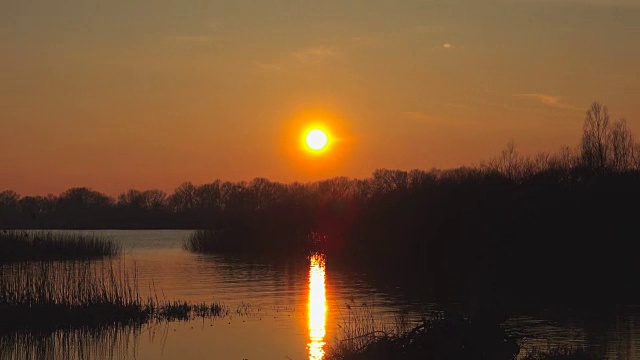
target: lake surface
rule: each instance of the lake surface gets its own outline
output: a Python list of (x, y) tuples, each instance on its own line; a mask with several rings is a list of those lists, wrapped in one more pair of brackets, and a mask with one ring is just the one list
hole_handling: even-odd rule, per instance
[[(22, 334), (0, 344), (0, 357), (10, 359), (35, 359), (44, 354), (55, 358), (120, 359), (266, 359), (321, 360), (324, 353), (357, 318), (375, 322), (391, 331), (400, 324), (410, 324), (437, 311), (437, 305), (424, 300), (410, 299), (399, 289), (378, 288), (367, 275), (332, 268), (330, 259), (319, 256), (281, 261), (242, 258), (237, 256), (194, 254), (182, 249), (182, 241), (191, 232), (174, 230), (107, 230), (103, 231), (81, 231), (108, 236), (121, 245), (124, 251), (120, 260), (131, 270), (135, 268), (142, 293), (152, 293), (160, 298), (202, 302), (218, 301), (232, 310), (228, 317), (184, 322), (161, 323), (136, 329), (122, 328), (106, 333), (87, 333), (52, 336), (44, 340), (28, 334)], [(518, 315), (511, 317), (507, 324), (510, 329), (525, 335), (523, 352), (532, 346), (545, 347), (551, 345), (587, 346), (599, 350), (609, 359), (637, 359), (640, 355), (640, 310), (625, 308), (613, 314), (597, 316), (593, 314), (557, 314), (537, 317)]]

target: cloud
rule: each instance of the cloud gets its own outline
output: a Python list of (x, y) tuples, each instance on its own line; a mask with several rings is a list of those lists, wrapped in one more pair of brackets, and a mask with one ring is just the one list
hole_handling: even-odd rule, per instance
[(283, 66), (279, 64), (273, 63), (265, 63), (257, 61), (255, 64), (259, 71), (270, 73), (281, 71), (283, 68)]
[(380, 44), (380, 39), (375, 37), (369, 36), (352, 36), (350, 40), (352, 40), (346, 45), (358, 48), (363, 47), (370, 47), (375, 46)]
[(547, 94), (535, 93), (524, 93), (520, 94), (514, 94), (515, 97), (523, 98), (539, 102), (543, 105), (551, 107), (565, 109), (578, 110), (579, 108), (565, 102), (561, 97)]
[(327, 46), (313, 46), (297, 50), (293, 53), (293, 57), (300, 62), (306, 64), (316, 64), (337, 56), (335, 49)]
[(561, 103), (561, 101), (560, 97), (551, 95), (535, 93), (532, 93), (528, 94), (516, 94), (513, 96), (536, 100), (542, 103), (543, 104), (551, 106), (559, 106), (557, 105)]
[(213, 31), (216, 32), (221, 31), (223, 27), (221, 22), (212, 22), (208, 24), (208, 28)]
[(436, 51), (450, 51), (462, 49), (462, 47), (458, 45), (455, 45), (449, 42), (446, 42), (430, 47), (431, 50)]
[(256, 68), (259, 72), (270, 73), (276, 73), (294, 67), (316, 65), (338, 56), (338, 52), (332, 47), (322, 45), (320, 46), (312, 46), (301, 48), (297, 50), (286, 53), (284, 57), (278, 57), (274, 59), (263, 61), (258, 60), (253, 62)]

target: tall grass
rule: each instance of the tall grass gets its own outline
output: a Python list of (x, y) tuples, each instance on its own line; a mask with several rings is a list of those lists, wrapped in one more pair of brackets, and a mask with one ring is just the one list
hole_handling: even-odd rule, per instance
[(391, 327), (375, 314), (375, 309), (374, 305), (365, 303), (359, 304), (352, 299), (350, 303), (346, 304), (346, 311), (341, 316), (342, 323), (337, 325), (339, 328), (336, 341), (330, 345), (329, 349), (330, 358), (335, 359), (340, 359), (345, 358), (351, 354), (360, 352), (370, 344), (376, 341), (378, 338), (400, 334), (400, 327), (404, 328), (401, 322), (396, 321), (396, 326)]
[(365, 306), (354, 309), (350, 307), (348, 316), (343, 321), (342, 332), (328, 349), (325, 360), (412, 360), (435, 359), (474, 360), (478, 359), (505, 360), (513, 360), (518, 353), (519, 347), (515, 338), (506, 334), (499, 324), (477, 321), (451, 313), (437, 313), (414, 324), (410, 324), (406, 318), (397, 318), (394, 326), (377, 322), (370, 307)]
[(107, 324), (143, 324), (153, 320), (187, 320), (197, 317), (214, 317), (228, 315), (229, 309), (217, 303), (207, 304), (195, 304), (158, 298), (154, 290), (150, 287), (149, 292), (143, 296), (140, 291), (136, 271), (130, 274), (123, 262), (116, 263), (109, 261), (96, 263), (82, 262), (52, 262), (18, 263), (0, 266), (0, 333), (15, 331), (47, 331), (63, 328), (98, 327)]
[(0, 263), (24, 261), (77, 260), (86, 260), (114, 256), (120, 253), (121, 248), (110, 239), (101, 236), (75, 233), (43, 231), (15, 231), (1, 230), (0, 235)]
[(109, 326), (99, 329), (89, 329), (85, 328), (75, 329), (64, 329), (45, 334), (37, 332), (18, 332), (7, 334), (0, 334), (0, 360), (40, 360), (44, 359), (71, 360), (103, 359), (105, 360), (129, 358), (129, 354), (133, 353), (135, 358), (137, 339), (144, 329), (142, 326)]
[(439, 312), (431, 314), (428, 319), (424, 317), (418, 322), (412, 323), (405, 317), (396, 317), (394, 323), (382, 322), (379, 317), (374, 316), (374, 308), (370, 305), (364, 304), (357, 306), (353, 301), (346, 306), (348, 310), (339, 325), (341, 331), (326, 351), (325, 360), (432, 360), (440, 359), (463, 360), (592, 360), (604, 358), (598, 353), (582, 348), (551, 348), (545, 351), (535, 348), (522, 352), (519, 336), (507, 333), (502, 327), (499, 319), (493, 318), (484, 312), (471, 317), (451, 312)]
[(200, 229), (192, 232), (183, 240), (183, 248), (186, 250), (199, 253), (207, 253), (227, 250), (230, 244), (221, 237), (219, 231), (207, 229)]

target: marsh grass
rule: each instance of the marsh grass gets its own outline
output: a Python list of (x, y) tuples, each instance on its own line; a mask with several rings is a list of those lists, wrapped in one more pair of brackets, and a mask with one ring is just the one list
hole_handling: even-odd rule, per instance
[(40, 360), (45, 359), (75, 360), (94, 359), (126, 359), (131, 352), (136, 353), (136, 341), (145, 329), (141, 326), (106, 326), (99, 328), (86, 328), (58, 330), (50, 333), (32, 332), (16, 332), (8, 334), (0, 334), (0, 359)]
[(202, 318), (210, 318), (230, 315), (230, 309), (218, 303), (206, 303), (192, 304), (185, 301), (172, 301), (165, 303), (159, 307), (155, 317), (168, 321), (179, 320), (189, 320), (195, 317)]
[(330, 344), (327, 350), (327, 360), (349, 359), (355, 354), (359, 353), (378, 340), (383, 338), (396, 337), (412, 328), (414, 325), (408, 318), (406, 314), (394, 315), (393, 319), (381, 317), (380, 314), (376, 314), (375, 304), (363, 302), (359, 303), (353, 299), (345, 305), (346, 311), (341, 313), (341, 324), (338, 324), (338, 332), (335, 341)]
[(183, 248), (186, 250), (198, 253), (208, 253), (222, 251), (229, 246), (221, 237), (219, 232), (215, 230), (205, 229), (201, 229), (191, 232), (183, 241)]
[(341, 326), (342, 332), (337, 340), (328, 348), (326, 360), (411, 360), (436, 359), (469, 360), (473, 359), (514, 360), (519, 350), (516, 338), (507, 334), (497, 322), (485, 322), (450, 313), (433, 313), (428, 319), (424, 317), (416, 323), (412, 323), (405, 317), (395, 318), (395, 324), (384, 324), (377, 321), (371, 308), (364, 305), (358, 308), (349, 307), (348, 315)]
[(115, 256), (121, 252), (121, 248), (110, 239), (102, 236), (86, 234), (45, 231), (30, 231), (0, 230), (0, 263), (27, 261), (79, 260), (88, 260)]
[(131, 275), (123, 262), (104, 261), (96, 263), (84, 262), (51, 262), (17, 263), (0, 266), (0, 334), (15, 331), (50, 331), (58, 329), (81, 328), (85, 327), (97, 328), (106, 324), (119, 324), (123, 325), (144, 324), (153, 321), (189, 320), (197, 317), (210, 318), (229, 315), (229, 309), (218, 303), (204, 304), (192, 304), (187, 302), (159, 299), (155, 291), (151, 286), (147, 295), (141, 295), (135, 268)]
[(471, 317), (451, 312), (435, 312), (417, 322), (410, 321), (406, 315), (395, 316), (393, 321), (381, 321), (379, 316), (375, 316), (374, 306), (367, 304), (357, 304), (352, 300), (347, 306), (347, 310), (338, 326), (340, 330), (334, 342), (328, 347), (325, 360), (435, 360), (439, 359), (460, 360), (587, 360), (604, 359), (600, 355), (583, 348), (558, 347), (545, 350), (534, 348), (522, 353), (520, 344), (521, 336), (510, 334), (504, 330), (499, 320), (481, 313)]

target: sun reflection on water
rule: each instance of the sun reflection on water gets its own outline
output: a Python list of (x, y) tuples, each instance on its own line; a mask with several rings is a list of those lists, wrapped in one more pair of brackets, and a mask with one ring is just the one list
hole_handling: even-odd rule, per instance
[(308, 345), (309, 351), (309, 360), (322, 360), (325, 354), (324, 349), (325, 344), (324, 339), (326, 332), (326, 313), (327, 309), (325, 287), (325, 257), (321, 254), (315, 254), (310, 257), (309, 286), (309, 326), (308, 324), (310, 341)]

